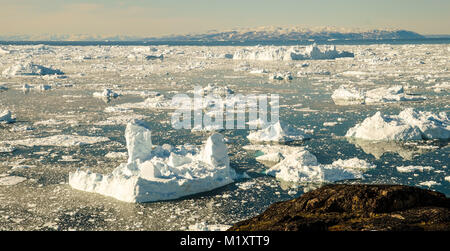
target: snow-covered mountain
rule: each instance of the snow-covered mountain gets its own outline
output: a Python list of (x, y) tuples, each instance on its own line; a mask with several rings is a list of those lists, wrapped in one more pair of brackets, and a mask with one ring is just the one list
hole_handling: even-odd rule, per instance
[(171, 35), (156, 37), (122, 36), (88, 35), (84, 34), (76, 35), (24, 35), (4, 36), (0, 35), (0, 40), (5, 41), (107, 41), (200, 41), (269, 41), (292, 40), (328, 40), (332, 39), (341, 40), (389, 39), (419, 39), (425, 37), (415, 32), (404, 30), (382, 29), (365, 30), (363, 29), (350, 29), (330, 27), (313, 28), (291, 27), (260, 27), (258, 28), (239, 29), (226, 31), (210, 31), (205, 33), (201, 33), (178, 35)]

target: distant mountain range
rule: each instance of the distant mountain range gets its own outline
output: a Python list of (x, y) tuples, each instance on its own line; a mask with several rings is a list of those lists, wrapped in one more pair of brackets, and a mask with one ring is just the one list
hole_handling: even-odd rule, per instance
[(300, 40), (369, 40), (392, 39), (420, 39), (425, 37), (415, 32), (404, 30), (372, 29), (374, 30), (353, 29), (349, 29), (330, 27), (315, 28), (285, 27), (258, 27), (260, 28), (230, 30), (228, 31), (211, 31), (204, 33), (177, 35), (172, 35), (156, 37), (122, 36), (104, 36), (98, 35), (94, 36), (85, 34), (77, 35), (20, 35), (0, 36), (0, 41), (209, 41), (267, 41)]

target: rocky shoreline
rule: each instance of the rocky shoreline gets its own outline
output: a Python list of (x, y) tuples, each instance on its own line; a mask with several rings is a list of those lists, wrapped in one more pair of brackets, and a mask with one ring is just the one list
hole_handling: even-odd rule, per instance
[(337, 185), (328, 185), (304, 194), (298, 198), (291, 200), (272, 204), (266, 211), (255, 217), (234, 224), (228, 231), (450, 231), (450, 199), (441, 193), (410, 186), (396, 185), (353, 185), (339, 184)]

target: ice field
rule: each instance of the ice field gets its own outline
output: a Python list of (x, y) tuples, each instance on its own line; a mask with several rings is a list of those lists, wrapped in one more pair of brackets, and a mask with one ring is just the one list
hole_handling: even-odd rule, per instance
[[(212, 230), (225, 229), (232, 224), (260, 213), (271, 203), (296, 197), (325, 183), (405, 184), (428, 188), (450, 195), (449, 149), (450, 127), (449, 117), (450, 97), (450, 44), (374, 44), (370, 45), (304, 46), (90, 46), (0, 45), (0, 230)], [(193, 95), (195, 85), (204, 87), (203, 91), (221, 94), (279, 94), (280, 125), (262, 125), (260, 130), (239, 129), (218, 131), (224, 138), (215, 134), (208, 140), (214, 128), (174, 129), (171, 123), (172, 108), (171, 97), (177, 94)], [(133, 194), (138, 182), (125, 189), (130, 193), (114, 196), (121, 191), (107, 187), (130, 177), (146, 180), (142, 193), (156, 191), (161, 179), (172, 180), (164, 186), (175, 193), (140, 196)], [(146, 122), (152, 137), (134, 138), (139, 133), (125, 132), (135, 119)], [(131, 142), (143, 142), (150, 147), (132, 150)], [(130, 154), (145, 154), (138, 163)], [(187, 194), (183, 184), (195, 187)]]

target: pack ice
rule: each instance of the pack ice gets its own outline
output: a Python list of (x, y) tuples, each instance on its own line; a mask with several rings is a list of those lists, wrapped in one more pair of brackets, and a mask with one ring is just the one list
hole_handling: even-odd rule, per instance
[(296, 47), (285, 47), (263, 46), (259, 46), (246, 48), (239, 50), (234, 53), (233, 59), (240, 60), (249, 60), (272, 61), (304, 60), (311, 60), (332, 59), (344, 57), (354, 57), (353, 53), (345, 51), (341, 52), (337, 51), (335, 45), (329, 46), (323, 46), (321, 50), (316, 44), (304, 47), (294, 46)]
[(236, 177), (235, 171), (230, 167), (227, 149), (222, 135), (217, 133), (212, 134), (201, 149), (191, 145), (173, 147), (169, 145), (157, 146), (152, 150), (151, 131), (142, 121), (136, 120), (128, 123), (125, 133), (129, 159), (127, 163), (120, 164), (111, 174), (106, 175), (78, 170), (74, 173), (69, 173), (69, 184), (76, 189), (89, 192), (93, 192), (112, 197), (125, 202), (144, 202), (177, 199), (181, 197), (211, 190), (232, 183)]
[(295, 141), (299, 141), (310, 138), (306, 135), (301, 130), (293, 128), (283, 124), (283, 125), (279, 122), (269, 124), (268, 126), (263, 129), (256, 131), (251, 132), (247, 137), (249, 141), (256, 142), (277, 142), (281, 143)]
[(65, 74), (61, 71), (57, 69), (53, 69), (49, 68), (29, 62), (24, 64), (20, 63), (9, 67), (2, 72), (2, 75), (6, 77), (8, 76), (12, 76), (43, 75), (61, 75)]
[(450, 125), (449, 120), (445, 112), (443, 112), (436, 114), (429, 112), (416, 111), (412, 108), (408, 108), (396, 115), (382, 115), (380, 111), (371, 117), (367, 118), (362, 122), (349, 129), (346, 134), (347, 137), (369, 140), (399, 141), (410, 140), (435, 139), (441, 139), (445, 140), (450, 138)]

